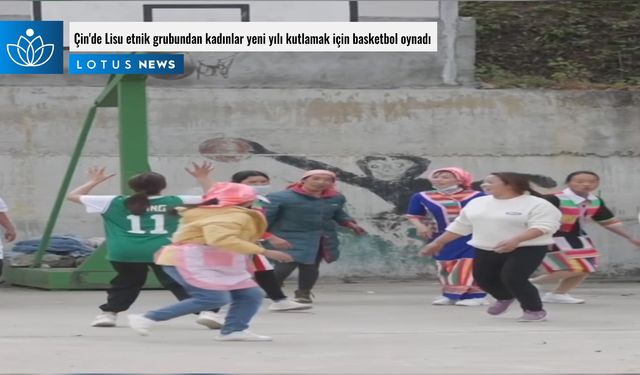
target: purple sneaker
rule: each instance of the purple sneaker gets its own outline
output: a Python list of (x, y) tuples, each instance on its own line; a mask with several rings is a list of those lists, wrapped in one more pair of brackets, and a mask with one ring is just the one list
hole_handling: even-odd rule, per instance
[(524, 310), (523, 315), (517, 320), (520, 322), (536, 322), (545, 321), (547, 317), (547, 312), (544, 310), (536, 311), (532, 311)]
[(509, 307), (515, 300), (516, 299), (511, 299), (507, 300), (498, 300), (492, 304), (491, 304), (487, 310), (487, 313), (491, 315), (499, 315), (507, 311)]

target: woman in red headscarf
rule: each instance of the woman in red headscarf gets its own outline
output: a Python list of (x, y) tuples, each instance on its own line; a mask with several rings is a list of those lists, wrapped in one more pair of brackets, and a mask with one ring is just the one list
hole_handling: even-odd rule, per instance
[(366, 232), (343, 210), (347, 200), (336, 188), (336, 174), (327, 170), (312, 170), (306, 172), (299, 181), (289, 186), (287, 190), (267, 195), (269, 202), (264, 206), (269, 226), (269, 232), (289, 242), (291, 247), (283, 251), (293, 257), (294, 262), (288, 263), (276, 262), (274, 269), (277, 278), (281, 283), (294, 271), (298, 268), (298, 288), (295, 292), (295, 302), (311, 304), (312, 289), (319, 278), (319, 267), (322, 260), (331, 263), (339, 258), (339, 244), (336, 225), (345, 226), (360, 236)]
[[(449, 167), (438, 169), (432, 172), (429, 179), (435, 189), (414, 194), (410, 201), (407, 217), (416, 228), (419, 236), (428, 240), (438, 237), (445, 229), (459, 214), (461, 210), (467, 203), (476, 198), (485, 194), (471, 189), (472, 177), (470, 173), (460, 168)], [(475, 256), (475, 249), (466, 242), (470, 240), (470, 236), (464, 236), (448, 244), (435, 258), (438, 272), (438, 276), (442, 286), (442, 296), (433, 301), (433, 305), (446, 305), (473, 306), (486, 304), (486, 293), (477, 286), (473, 277), (473, 260)]]

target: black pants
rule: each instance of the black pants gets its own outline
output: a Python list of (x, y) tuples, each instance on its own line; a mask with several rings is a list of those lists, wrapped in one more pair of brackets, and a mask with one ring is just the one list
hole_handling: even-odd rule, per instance
[(180, 301), (191, 297), (178, 282), (174, 280), (162, 270), (162, 267), (152, 263), (136, 263), (111, 261), (111, 265), (117, 273), (117, 276), (111, 280), (111, 287), (107, 292), (107, 303), (100, 306), (100, 309), (107, 312), (119, 312), (128, 310), (130, 306), (134, 303), (146, 281), (148, 270), (151, 268), (161, 285), (170, 291)]
[(547, 251), (548, 246), (530, 246), (528, 247), (520, 247), (509, 253), (499, 253), (483, 250), (477, 250), (474, 265), (473, 274), (478, 285), (496, 299), (500, 300), (517, 299), (523, 310), (536, 311), (542, 310), (542, 303), (537, 289), (528, 279), (541, 263)]
[(281, 282), (279, 282), (274, 271), (275, 270), (266, 270), (262, 271), (256, 271), (254, 275), (256, 283), (264, 290), (268, 297), (270, 299), (274, 301), (282, 300), (287, 298), (283, 292), (281, 286)]
[(319, 256), (314, 264), (305, 264), (293, 262), (289, 263), (285, 263), (275, 262), (274, 269), (276, 278), (281, 285), (291, 274), (298, 267), (298, 290), (303, 291), (311, 291), (319, 277), (319, 269), (321, 258)]

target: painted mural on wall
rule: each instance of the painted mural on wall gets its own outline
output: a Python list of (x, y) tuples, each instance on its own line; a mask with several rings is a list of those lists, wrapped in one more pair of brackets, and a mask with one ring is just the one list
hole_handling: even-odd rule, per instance
[[(233, 162), (248, 158), (252, 155), (259, 155), (272, 158), (280, 162), (303, 170), (316, 169), (325, 169), (333, 171), (341, 182), (364, 188), (388, 202), (393, 204), (395, 213), (402, 213), (406, 209), (411, 195), (417, 192), (431, 189), (432, 187), (425, 174), (430, 164), (430, 160), (421, 156), (409, 155), (374, 155), (361, 157), (356, 163), (363, 175), (358, 175), (344, 170), (339, 167), (304, 157), (300, 155), (289, 155), (271, 150), (257, 142), (241, 138), (218, 137), (205, 140), (199, 146), (198, 150), (201, 155), (210, 159), (223, 162)], [(544, 188), (551, 188), (557, 186), (556, 181), (551, 177), (533, 174), (527, 174), (532, 182)], [(474, 186), (478, 189), (481, 181), (474, 181)]]
[[(369, 236), (361, 237), (353, 236), (345, 232), (340, 237), (346, 251), (343, 252), (343, 260), (350, 263), (348, 268), (358, 275), (358, 267), (362, 267), (362, 273), (377, 271), (388, 271), (413, 269), (416, 274), (424, 272), (426, 260), (415, 255), (423, 240), (416, 238), (412, 225), (403, 217), (412, 194), (433, 188), (426, 177), (431, 161), (425, 157), (405, 154), (369, 155), (358, 158), (355, 163), (361, 174), (354, 173), (338, 166), (299, 155), (292, 155), (269, 149), (260, 143), (242, 138), (217, 137), (204, 140), (197, 149), (202, 156), (219, 162), (237, 162), (254, 156), (267, 157), (289, 166), (302, 170), (325, 169), (333, 171), (341, 183), (359, 187), (389, 203), (390, 209), (384, 209), (367, 216), (364, 224), (369, 232)], [(557, 185), (554, 179), (547, 176), (529, 174), (530, 179), (536, 184), (545, 188), (551, 188)], [(473, 184), (479, 189), (480, 180)]]

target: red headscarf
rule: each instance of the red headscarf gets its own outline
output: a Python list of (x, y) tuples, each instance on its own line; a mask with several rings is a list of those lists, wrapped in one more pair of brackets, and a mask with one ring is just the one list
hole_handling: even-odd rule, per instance
[(470, 172), (467, 171), (460, 168), (454, 167), (448, 167), (444, 168), (440, 168), (432, 171), (428, 178), (433, 178), (434, 175), (440, 172), (448, 172), (454, 175), (463, 187), (463, 188), (467, 189), (471, 188), (471, 185), (473, 181), (473, 178)]
[(202, 207), (221, 207), (236, 206), (255, 201), (257, 199), (257, 195), (254, 189), (250, 186), (238, 183), (225, 182), (221, 182), (213, 185), (206, 193), (203, 198), (205, 202), (214, 198), (218, 199), (218, 203), (204, 206)]
[(311, 195), (307, 191), (303, 189), (303, 181), (309, 177), (317, 175), (326, 175), (330, 176), (333, 180), (333, 184), (323, 191), (321, 197), (326, 198), (335, 196), (339, 194), (337, 190), (335, 182), (336, 182), (337, 178), (334, 172), (327, 170), (316, 169), (305, 172), (302, 177), (299, 181), (288, 186), (288, 188), (300, 194), (307, 195)]

